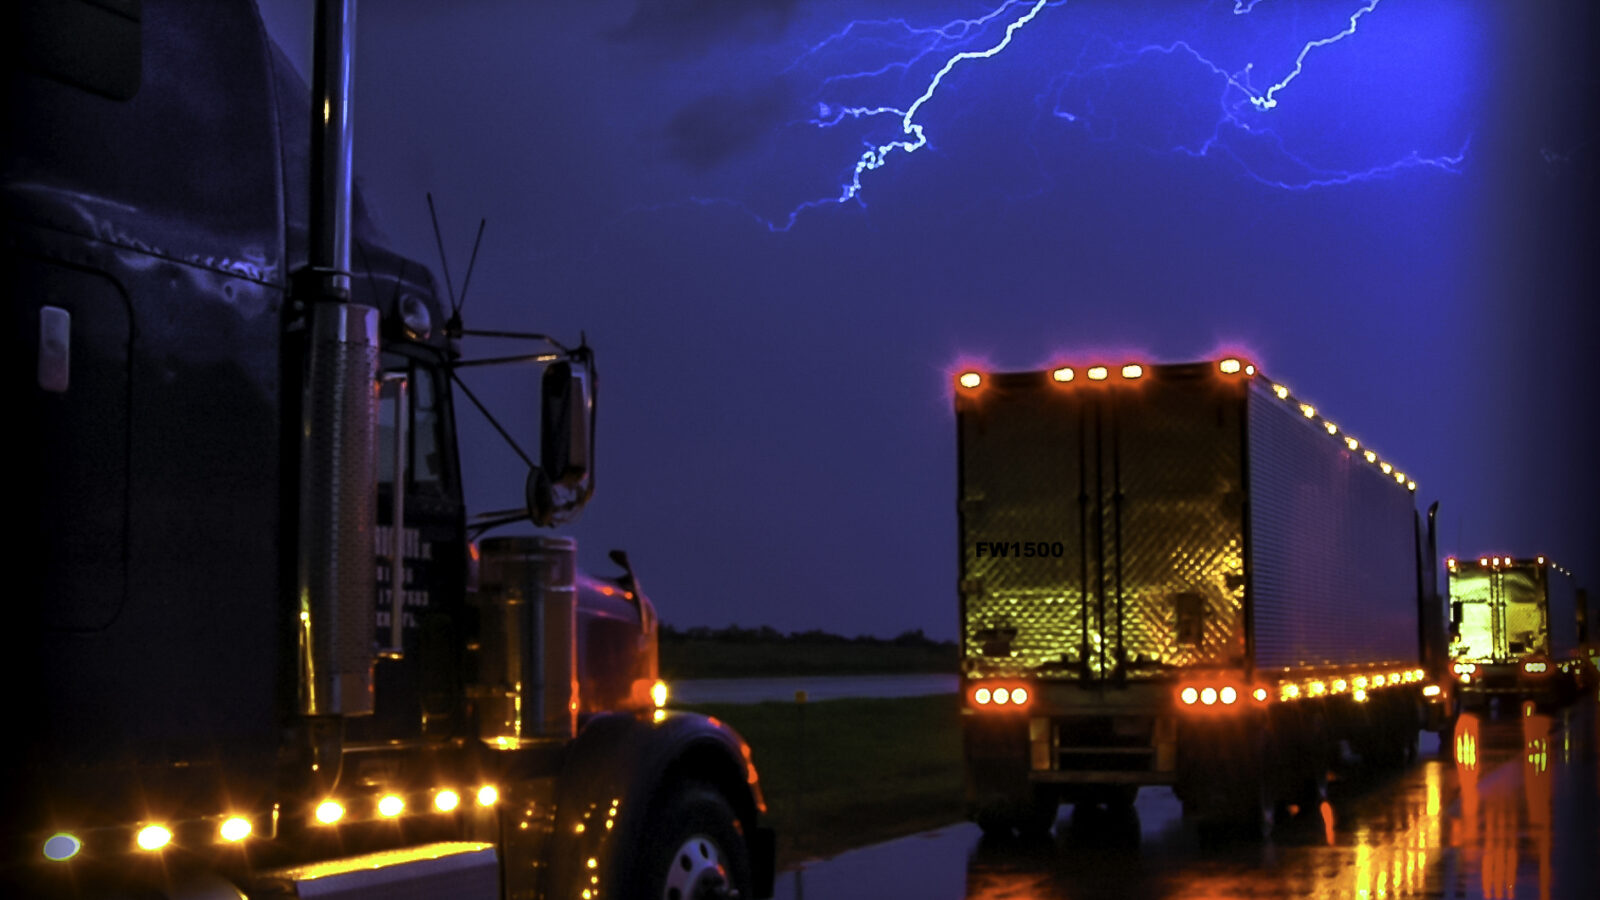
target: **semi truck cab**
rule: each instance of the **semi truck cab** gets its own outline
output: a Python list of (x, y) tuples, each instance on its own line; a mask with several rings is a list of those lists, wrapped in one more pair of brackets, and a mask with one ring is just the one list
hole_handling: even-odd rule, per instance
[[(670, 710), (656, 674), (656, 613), (629, 564), (615, 576), (581, 574), (570, 537), (488, 533), (499, 525), (553, 527), (579, 510), (593, 492), (594, 351), (529, 332), (482, 334), (463, 324), (455, 296), (421, 264), (388, 249), (349, 178), (348, 68), (354, 58), (354, 5), (319, 3), (313, 94), (272, 42), (251, 2), (45, 0), (16, 10), (17, 51), (9, 61), (0, 276), (12, 310), (12, 369), (21, 413), (16, 598), (0, 657), (26, 739), (8, 742), (2, 762), (9, 806), (0, 861), (0, 890), (16, 896), (378, 896), (446, 890), (451, 897), (761, 897), (771, 892), (773, 845), (750, 747), (725, 724)], [(509, 513), (485, 516), (466, 509), (458, 416), (504, 413), (478, 401), (469, 384), (475, 363), (527, 364), (541, 425), (526, 484), (504, 485)]]

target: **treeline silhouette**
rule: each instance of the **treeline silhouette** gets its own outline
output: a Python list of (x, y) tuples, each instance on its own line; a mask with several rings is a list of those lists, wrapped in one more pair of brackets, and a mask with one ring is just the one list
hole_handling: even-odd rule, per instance
[(919, 629), (912, 629), (888, 639), (867, 634), (848, 637), (817, 629), (784, 633), (769, 626), (743, 627), (736, 624), (721, 628), (702, 626), (679, 629), (663, 623), (660, 630), (660, 670), (666, 678), (717, 678), (831, 674), (835, 675), (956, 672), (959, 652), (954, 641), (936, 641)]
[(659, 634), (662, 641), (706, 640), (733, 643), (783, 643), (807, 645), (851, 644), (871, 646), (954, 648), (955, 642), (951, 640), (939, 641), (928, 637), (920, 628), (905, 631), (892, 638), (883, 638), (872, 635), (860, 635), (849, 637), (817, 629), (784, 633), (766, 625), (748, 628), (733, 624), (723, 628), (697, 626), (681, 629), (662, 622)]

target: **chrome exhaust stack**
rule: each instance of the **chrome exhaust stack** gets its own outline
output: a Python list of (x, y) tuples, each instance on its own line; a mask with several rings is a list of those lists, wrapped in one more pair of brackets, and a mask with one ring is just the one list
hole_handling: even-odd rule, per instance
[(351, 111), (356, 0), (317, 0), (313, 77), (311, 210), (309, 266), (297, 274), (294, 296), (305, 312), (305, 362), (300, 411), (300, 457), (297, 583), (300, 687), (298, 711), (307, 716), (367, 715), (373, 711), (373, 656), (376, 573), (374, 531), (376, 522), (379, 318), (377, 309), (350, 303), (350, 270), (352, 155)]

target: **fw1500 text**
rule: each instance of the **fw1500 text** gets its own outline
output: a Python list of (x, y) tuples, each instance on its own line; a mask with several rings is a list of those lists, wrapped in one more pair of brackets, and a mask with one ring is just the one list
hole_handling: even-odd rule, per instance
[(1063, 542), (1036, 541), (987, 542), (975, 542), (976, 557), (1013, 558), (1062, 557), (1066, 554)]

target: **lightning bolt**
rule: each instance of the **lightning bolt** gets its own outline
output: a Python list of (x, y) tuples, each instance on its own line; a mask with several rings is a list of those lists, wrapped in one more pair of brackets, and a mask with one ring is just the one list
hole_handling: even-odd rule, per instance
[[(773, 231), (787, 231), (809, 210), (852, 202), (865, 207), (863, 195), (871, 174), (930, 145), (931, 141), (925, 114), (936, 99), (960, 90), (946, 79), (956, 67), (988, 60), (1027, 40), (1021, 33), (1070, 0), (1005, 0), (982, 15), (917, 26), (903, 18), (853, 21), (806, 49), (783, 71), (791, 76), (820, 70), (813, 115), (804, 124), (821, 131), (850, 125), (872, 129), (879, 119), (896, 123), (885, 137), (863, 140), (863, 148), (848, 166), (837, 192), (801, 202), (778, 220), (755, 217)], [(1064, 98), (1069, 85), (1134, 65), (1156, 54), (1189, 60), (1201, 75), (1217, 79), (1220, 89), (1215, 125), (1201, 139), (1158, 149), (1195, 157), (1221, 156), (1230, 159), (1247, 178), (1267, 187), (1298, 191), (1347, 185), (1421, 168), (1456, 173), (1465, 159), (1469, 140), (1454, 154), (1429, 156), (1413, 151), (1384, 164), (1356, 170), (1323, 169), (1290, 151), (1284, 139), (1265, 124), (1279, 107), (1291, 85), (1305, 73), (1309, 57), (1355, 35), (1383, 0), (1364, 0), (1338, 31), (1304, 42), (1282, 77), (1260, 90), (1252, 86), (1254, 62), (1233, 70), (1218, 64), (1187, 40), (1134, 46), (1100, 39), (1110, 53), (1091, 64), (1087, 48), (1054, 76), (1038, 99), (1053, 120), (1094, 130), (1093, 106), (1071, 109)], [(912, 80), (922, 87), (908, 102), (833, 102), (824, 98), (830, 94), (902, 89)], [(888, 59), (866, 69), (827, 73), (827, 63), (834, 55), (863, 50), (891, 52)], [(1248, 16), (1267, 0), (1233, 0), (1231, 15)], [(1049, 53), (1050, 45), (1035, 43), (1035, 52)], [(733, 202), (697, 199), (700, 204)]]

